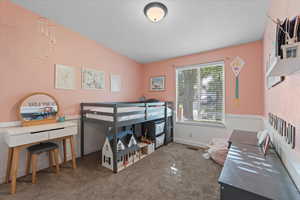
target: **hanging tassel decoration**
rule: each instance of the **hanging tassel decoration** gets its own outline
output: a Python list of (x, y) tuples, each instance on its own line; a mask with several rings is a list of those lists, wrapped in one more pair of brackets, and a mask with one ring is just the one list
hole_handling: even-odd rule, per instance
[(241, 71), (245, 64), (245, 62), (239, 57), (237, 57), (234, 59), (233, 60), (230, 65), (231, 65), (232, 70), (235, 76), (235, 99), (238, 100), (240, 98), (239, 93), (239, 87), (240, 89), (239, 82), (239, 75)]
[(235, 92), (235, 98), (238, 99), (239, 99), (239, 76), (237, 76), (236, 79)]

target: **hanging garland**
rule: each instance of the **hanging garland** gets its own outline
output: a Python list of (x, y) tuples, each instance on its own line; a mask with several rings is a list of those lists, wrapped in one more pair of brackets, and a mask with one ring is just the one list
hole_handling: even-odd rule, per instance
[(240, 57), (236, 57), (231, 63), (231, 65), (230, 63), (233, 72), (235, 76), (235, 99), (239, 100), (239, 75), (241, 71), (245, 64), (244, 59), (243, 61)]
[(47, 58), (54, 49), (56, 45), (56, 33), (55, 26), (49, 23), (49, 20), (45, 19), (47, 18), (40, 17), (37, 21), (37, 25), (38, 31), (41, 35), (46, 41), (48, 43), (47, 46), (46, 52), (44, 52), (42, 56), (39, 58), (43, 60)]

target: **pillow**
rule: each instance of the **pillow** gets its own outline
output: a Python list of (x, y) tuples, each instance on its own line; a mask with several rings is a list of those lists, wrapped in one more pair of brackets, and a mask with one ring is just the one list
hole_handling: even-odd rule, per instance
[(266, 138), (268, 134), (268, 130), (267, 129), (262, 131), (261, 132), (257, 137), (258, 137), (258, 144), (259, 146), (262, 145)]

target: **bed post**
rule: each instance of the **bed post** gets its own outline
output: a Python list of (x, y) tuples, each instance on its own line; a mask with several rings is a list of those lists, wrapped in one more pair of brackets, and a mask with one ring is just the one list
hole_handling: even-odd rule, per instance
[(176, 111), (177, 107), (176, 109), (176, 102), (175, 105), (173, 101), (171, 104), (172, 108), (171, 124), (171, 132), (172, 140), (171, 142), (175, 141), (174, 140), (174, 128), (176, 120), (177, 113)]
[(81, 102), (80, 107), (80, 115), (81, 113), (80, 117), (81, 115), (80, 122), (81, 122), (80, 126), (81, 130), (80, 132), (81, 136), (80, 140), (81, 146), (81, 157), (85, 156), (84, 155), (84, 118), (83, 109), (83, 105)]
[(114, 117), (113, 124), (113, 148), (112, 146), (113, 154), (113, 169), (114, 173), (117, 173), (117, 131), (118, 133), (117, 128), (117, 126), (116, 126), (118, 118), (117, 120), (117, 104), (114, 104), (113, 110), (114, 114), (113, 119)]
[(169, 130), (167, 131), (170, 131), (171, 140), (168, 142), (170, 143), (174, 141), (174, 120), (175, 120), (176, 116), (176, 115), (175, 113), (175, 118), (174, 118), (174, 110), (175, 110), (174, 106), (174, 102), (168, 102), (170, 107), (171, 107), (172, 111), (170, 118), (168, 116)]
[(148, 118), (148, 105), (149, 104), (145, 103), (145, 120), (149, 119)]
[[(164, 129), (165, 137), (166, 136), (167, 136), (168, 126), (169, 126), (168, 121), (168, 112), (167, 114), (168, 110), (168, 102), (165, 102), (164, 105), (165, 106), (164, 109), (165, 113), (164, 111), (164, 118), (165, 124)], [(165, 145), (166, 143), (166, 137), (165, 138), (164, 143)]]

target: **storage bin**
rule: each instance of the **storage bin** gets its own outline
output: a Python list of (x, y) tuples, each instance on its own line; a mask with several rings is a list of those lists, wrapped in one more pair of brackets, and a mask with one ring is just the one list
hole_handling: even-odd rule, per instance
[(152, 121), (145, 123), (144, 128), (144, 132), (147, 132), (147, 137), (151, 139), (153, 141), (155, 140), (156, 136), (157, 136), (163, 133), (165, 128), (165, 124), (164, 120), (159, 120), (155, 121)]
[(165, 134), (161, 134), (163, 135), (156, 137), (156, 146), (155, 147), (157, 148), (163, 145), (164, 145), (165, 138)]

